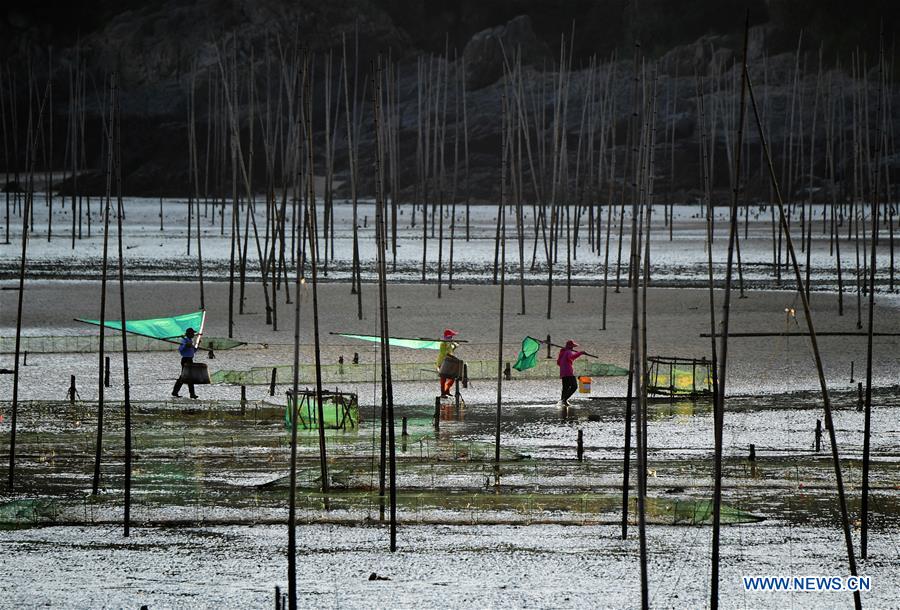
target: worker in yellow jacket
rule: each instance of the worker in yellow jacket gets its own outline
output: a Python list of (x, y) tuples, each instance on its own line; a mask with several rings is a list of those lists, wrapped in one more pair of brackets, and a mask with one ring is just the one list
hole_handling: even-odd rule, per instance
[[(447, 327), (444, 331), (436, 362), (436, 366), (439, 372), (447, 356), (452, 356), (457, 348), (458, 344), (451, 339), (459, 333)], [(450, 391), (456, 378), (440, 375), (440, 382), (441, 396), (446, 397), (450, 396)]]

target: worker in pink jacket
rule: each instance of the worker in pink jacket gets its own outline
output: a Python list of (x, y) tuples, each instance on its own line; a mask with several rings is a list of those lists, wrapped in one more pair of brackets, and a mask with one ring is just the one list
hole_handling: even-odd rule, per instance
[(560, 371), (560, 377), (562, 381), (562, 394), (558, 406), (564, 407), (569, 405), (568, 400), (574, 393), (577, 387), (573, 364), (575, 360), (585, 354), (585, 352), (575, 350), (579, 346), (574, 340), (568, 340), (565, 345), (564, 349), (560, 350), (557, 360), (557, 364)]

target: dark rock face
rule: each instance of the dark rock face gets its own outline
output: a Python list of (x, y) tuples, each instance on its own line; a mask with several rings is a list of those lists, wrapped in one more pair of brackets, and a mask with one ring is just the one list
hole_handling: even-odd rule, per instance
[(466, 86), (470, 89), (478, 89), (496, 82), (503, 74), (505, 60), (512, 64), (518, 54), (523, 65), (534, 65), (539, 66), (545, 62), (552, 63), (552, 55), (547, 45), (537, 37), (532, 27), (531, 19), (526, 15), (521, 15), (501, 26), (484, 30), (474, 35), (466, 45), (463, 54), (466, 65)]
[(181, 0), (166, 0), (160, 4), (150, 3), (122, 11), (111, 18), (99, 29), (81, 40), (90, 63), (106, 71), (117, 71), (125, 84), (132, 87), (158, 87), (160, 83), (180, 80), (194, 68), (218, 70), (219, 56), (233, 39), (237, 45), (236, 53), (239, 59), (247, 59), (252, 49), (259, 54), (267, 45), (274, 53), (280, 43), (284, 45), (301, 34), (304, 46), (316, 51), (339, 49), (344, 38), (351, 47), (358, 38), (363, 55), (367, 57), (370, 48), (407, 50), (408, 38), (375, 3), (368, 0), (335, 0), (323, 3), (316, 0), (298, 0), (290, 3), (279, 0), (196, 0), (192, 2)]
[[(557, 96), (556, 59), (560, 33), (574, 33), (571, 81), (563, 103), (568, 109), (565, 127), (571, 164), (575, 164), (591, 56), (602, 65), (595, 84), (611, 90), (612, 109), (591, 105), (594, 146), (600, 146), (599, 117), (607, 111), (621, 175), (631, 112), (632, 34), (640, 34), (642, 51), (659, 72), (659, 193), (693, 192), (699, 182), (696, 76), (705, 78), (707, 121), (716, 120), (713, 142), (718, 155), (726, 153), (722, 130), (730, 127), (729, 110), (737, 91), (744, 0), (686, 0), (685, 4), (650, 0), (636, 17), (625, 0), (509, 0), (499, 3), (470, 0), (175, 0), (73, 0), (40, 10), (39, 3), (11, 0), (19, 9), (0, 13), (0, 52), (6, 71), (4, 95), (18, 98), (18, 151), (10, 169), (23, 172), (27, 122), (28, 65), (33, 66), (37, 91), (52, 77), (53, 149), (50, 164), (59, 170), (69, 163), (65, 145), (69, 131), (71, 71), (86, 73), (83, 97), (85, 147), (77, 189), (103, 193), (105, 82), (112, 71), (119, 76), (125, 193), (182, 196), (193, 191), (188, 172), (188, 92), (194, 90), (202, 183), (215, 196), (228, 196), (231, 191), (227, 149), (229, 113), (222, 94), (223, 67), (235, 64), (238, 87), (237, 113), (244, 150), (255, 149), (252, 176), (266, 175), (259, 115), (267, 99), (288, 123), (284, 78), (291, 69), (298, 71), (299, 48), (314, 51), (316, 172), (323, 173), (324, 120), (323, 59), (334, 51), (332, 71), (338, 71), (345, 40), (350, 63), (359, 63), (359, 192), (364, 196), (372, 194), (373, 139), (369, 63), (379, 53), (395, 64), (399, 89), (398, 188), (409, 200), (417, 191), (418, 57), (442, 53), (449, 42), (451, 83), (464, 63), (467, 101), (466, 147), (470, 155), (465, 185), (474, 199), (496, 199), (501, 148), (499, 119), (504, 59), (522, 62), (529, 134), (533, 143), (549, 141)], [(763, 20), (751, 29), (748, 56), (760, 92), (765, 98), (772, 145), (779, 151), (788, 126), (797, 56), (797, 35), (788, 35), (762, 11)], [(814, 100), (817, 93), (813, 54), (819, 43), (804, 32), (802, 53), (810, 52), (809, 67), (800, 78), (802, 100)], [(338, 112), (335, 157), (336, 178), (347, 187), (349, 175), (343, 116)], [(447, 158), (452, 154), (451, 136), (459, 128), (452, 95), (447, 115)], [(728, 193), (728, 163), (717, 162), (712, 184)], [(255, 75), (256, 119), (250, 119), (248, 84), (251, 71)], [(833, 87), (849, 95), (855, 86), (836, 72)], [(749, 0), (751, 4), (809, 4), (815, 0)], [(811, 125), (815, 104), (805, 103), (803, 125)], [(849, 175), (848, 160), (836, 159), (838, 175)], [(877, 19), (866, 30), (877, 46)], [(433, 103), (429, 111), (433, 127), (438, 114)], [(66, 181), (54, 184), (64, 192), (72, 186)], [(750, 147), (759, 146), (748, 128)], [(757, 176), (767, 197), (768, 184)], [(454, 51), (465, 44), (461, 60)], [(614, 77), (603, 84), (607, 68)], [(257, 123), (251, 142), (249, 124)], [(889, 166), (900, 165), (897, 155)]]

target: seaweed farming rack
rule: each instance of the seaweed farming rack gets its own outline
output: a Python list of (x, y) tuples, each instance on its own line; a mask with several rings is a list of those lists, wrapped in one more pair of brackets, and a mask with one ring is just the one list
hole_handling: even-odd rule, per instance
[(660, 396), (698, 398), (696, 397), (712, 396), (712, 377), (711, 362), (705, 358), (697, 359), (657, 356), (652, 356), (648, 359), (647, 388), (648, 394)]

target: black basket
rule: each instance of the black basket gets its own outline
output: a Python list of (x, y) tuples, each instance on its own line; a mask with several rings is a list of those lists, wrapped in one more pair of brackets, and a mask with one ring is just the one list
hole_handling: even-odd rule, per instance
[(191, 363), (182, 365), (180, 380), (183, 383), (198, 385), (206, 384), (210, 384), (210, 379), (207, 365), (204, 363)]
[(463, 368), (464, 362), (460, 359), (452, 355), (447, 355), (440, 366), (440, 375), (447, 378), (460, 379), (463, 375)]

